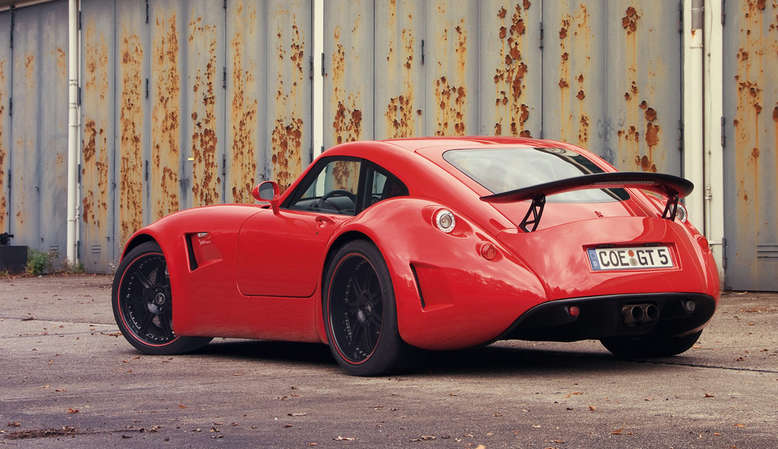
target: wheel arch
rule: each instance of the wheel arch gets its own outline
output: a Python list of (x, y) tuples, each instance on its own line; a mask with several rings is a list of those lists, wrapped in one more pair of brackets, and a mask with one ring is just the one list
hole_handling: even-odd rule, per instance
[(138, 233), (131, 238), (127, 243), (123, 252), (121, 258), (123, 258), (132, 250), (136, 247), (144, 243), (149, 242), (154, 242), (158, 245), (160, 244), (152, 235), (145, 233)]

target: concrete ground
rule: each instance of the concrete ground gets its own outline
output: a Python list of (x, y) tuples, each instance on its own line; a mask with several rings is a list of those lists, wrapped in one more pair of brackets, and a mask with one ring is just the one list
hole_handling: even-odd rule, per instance
[(414, 374), (381, 378), (354, 378), (341, 373), (324, 345), (217, 339), (202, 352), (188, 356), (156, 357), (139, 355), (120, 335), (111, 315), (109, 276), (82, 276), (0, 279), (0, 448), (139, 447), (167, 448), (250, 447), (294, 448), (315, 447), (503, 448), (658, 447), (776, 448), (778, 443), (778, 294), (727, 293), (697, 346), (681, 356), (656, 360), (620, 361), (613, 358), (596, 342), (560, 343), (503, 342), (475, 350), (430, 354), (424, 368)]

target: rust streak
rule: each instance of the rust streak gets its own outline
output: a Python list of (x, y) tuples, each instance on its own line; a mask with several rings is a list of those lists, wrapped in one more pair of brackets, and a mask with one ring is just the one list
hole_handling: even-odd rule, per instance
[(212, 204), (220, 201), (220, 190), (221, 178), (216, 175), (218, 168), (216, 157), (218, 139), (216, 133), (215, 101), (214, 84), (216, 80), (216, 49), (217, 41), (216, 37), (217, 27), (203, 23), (202, 18), (198, 18), (189, 23), (190, 30), (189, 41), (194, 43), (193, 48), (207, 48), (208, 60), (205, 67), (197, 67), (192, 88), (192, 95), (195, 100), (192, 115), (193, 126), (192, 143), (192, 149), (193, 165), (192, 169), (193, 179), (192, 190), (194, 207)]
[(232, 77), (233, 83), (233, 89), (231, 102), (232, 144), (230, 179), (232, 202), (247, 203), (253, 202), (253, 198), (250, 193), (254, 183), (257, 169), (256, 154), (256, 132), (258, 121), (258, 101), (256, 93), (256, 80), (255, 76), (256, 66), (252, 58), (247, 58), (245, 47), (246, 43), (254, 38), (254, 27), (244, 21), (256, 17), (256, 11), (251, 5), (247, 9), (247, 14), (243, 11), (244, 6), (241, 1), (237, 6), (235, 19), (238, 30), (231, 41), (233, 60)]
[(6, 95), (5, 88), (6, 83), (5, 68), (6, 61), (0, 58), (0, 232), (4, 232), (7, 230), (6, 219), (8, 212), (7, 200), (5, 184), (5, 173), (7, 172), (6, 161), (7, 151), (4, 145), (4, 131)]
[[(332, 75), (333, 97), (331, 105), (333, 110), (333, 128), (335, 141), (339, 144), (361, 139), (362, 129), (362, 114), (358, 106), (358, 95), (347, 91), (345, 83), (346, 62), (344, 46), (341, 42), (341, 26), (336, 26), (333, 35), (336, 49), (331, 58), (332, 64)], [(335, 186), (352, 191), (356, 191), (356, 184), (349, 183), (349, 179), (356, 182), (357, 176), (351, 171), (357, 168), (353, 164), (346, 162), (336, 163), (333, 172)]]
[(152, 195), (152, 218), (158, 219), (172, 212), (179, 210), (179, 176), (180, 132), (180, 78), (178, 64), (179, 46), (175, 12), (168, 17), (164, 15), (157, 17), (155, 21), (156, 32), (152, 45), (152, 72), (155, 88), (152, 115), (152, 165), (151, 169)]
[(358, 108), (359, 102), (359, 95), (347, 90), (345, 77), (346, 69), (346, 60), (344, 47), (340, 40), (341, 36), (341, 26), (336, 26), (334, 33), (335, 50), (331, 57), (332, 74), (333, 96), (331, 103), (333, 118), (333, 124), (334, 138), (337, 144), (359, 140), (362, 135), (362, 111)]
[[(274, 176), (283, 191), (297, 178), (302, 169), (302, 140), (304, 124), (299, 111), (296, 109), (304, 77), (304, 39), (293, 14), (290, 38), (288, 44), (284, 42), (281, 23), (277, 25), (276, 36), (278, 40), (277, 53), (281, 67), (276, 74), (276, 92), (275, 96), (276, 110), (274, 125), (271, 135), (273, 147), (272, 161), (274, 172)], [(286, 75), (283, 70), (285, 64), (290, 65), (291, 75)], [(290, 84), (288, 91), (285, 86), (285, 82)]]
[(143, 46), (140, 37), (136, 34), (130, 34), (123, 28), (121, 40), (120, 55), (121, 85), (120, 108), (120, 143), (119, 204), (119, 223), (120, 243), (126, 242), (133, 233), (142, 226), (143, 196), (143, 171), (142, 148), (143, 115), (142, 100), (142, 76)]
[[(415, 41), (412, 31), (412, 16), (409, 15), (409, 21), (408, 28), (402, 28), (400, 39), (402, 45), (400, 53), (396, 55), (394, 51), (394, 42), (390, 36), (388, 53), (386, 57), (387, 63), (391, 67), (398, 63), (400, 64), (403, 78), (403, 89), (401, 94), (390, 99), (385, 111), (385, 115), (387, 133), (389, 138), (408, 137), (415, 135), (414, 106), (414, 88), (412, 66), (414, 58), (414, 45)], [(395, 28), (397, 9), (396, 0), (390, 0), (389, 5), (390, 10), (387, 28), (391, 30)]]
[[(439, 136), (450, 135), (462, 135), (466, 134), (465, 108), (467, 93), (465, 87), (465, 71), (467, 59), (467, 34), (465, 28), (464, 18), (460, 18), (453, 30), (456, 35), (455, 51), (456, 59), (456, 79), (450, 80), (444, 71), (435, 82), (435, 96), (438, 107), (436, 114), (437, 124), (435, 134)], [(443, 27), (437, 43), (441, 50), (439, 54), (444, 54), (442, 50), (446, 50), (448, 39), (449, 27)], [(438, 3), (438, 10), (445, 10), (443, 3)], [(442, 69), (442, 61), (438, 61), (439, 69)]]
[(524, 101), (524, 92), (526, 88), (525, 76), (528, 69), (522, 55), (524, 48), (524, 36), (526, 32), (524, 13), (529, 6), (529, 2), (524, 2), (524, 11), (519, 3), (515, 5), (512, 13), (510, 27), (506, 22), (507, 10), (502, 6), (497, 12), (497, 16), (500, 20), (500, 27), (498, 33), (500, 44), (499, 60), (493, 79), (496, 90), (496, 98), (495, 103), (497, 116), (494, 131), (496, 135), (503, 135), (503, 124), (509, 124), (508, 134), (515, 135), (530, 136), (530, 131), (525, 127), (529, 117), (529, 108)]
[(107, 111), (109, 107), (107, 97), (109, 88), (108, 73), (109, 64), (107, 43), (103, 34), (96, 31), (94, 21), (90, 21), (86, 26), (84, 63), (86, 71), (85, 75), (84, 100), (86, 108), (81, 170), (82, 178), (82, 217), (89, 230), (96, 231), (98, 235), (102, 235), (108, 223), (108, 200), (109, 176), (108, 153), (108, 134), (106, 130), (109, 125)]

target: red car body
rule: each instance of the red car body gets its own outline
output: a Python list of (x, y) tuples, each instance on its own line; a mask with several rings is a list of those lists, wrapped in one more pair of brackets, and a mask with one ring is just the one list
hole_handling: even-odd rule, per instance
[[(384, 257), (394, 289), (399, 334), (403, 341), (419, 348), (439, 350), (471, 347), (504, 338), (563, 340), (599, 338), (594, 321), (583, 331), (554, 332), (554, 323), (532, 325), (517, 333), (521, 323), (561, 320), (539, 306), (549, 303), (576, 304), (680, 294), (702, 299), (694, 319), (685, 321), (678, 332), (701, 330), (712, 314), (720, 293), (717, 270), (705, 238), (688, 222), (661, 217), (666, 198), (628, 187), (628, 200), (599, 203), (549, 203), (535, 232), (526, 232), (518, 226), (531, 204), (530, 200), (496, 203), (481, 199), (493, 193), (446, 161), (442, 154), (453, 149), (560, 148), (583, 155), (605, 172), (616, 172), (611, 165), (588, 151), (562, 142), (521, 138), (475, 137), (407, 139), (341, 144), (323, 153), (273, 204), (216, 205), (177, 212), (137, 231), (128, 242), (124, 254), (142, 242), (154, 239), (166, 258), (173, 300), (172, 323), (176, 336), (237, 337), (327, 343), (322, 307), (322, 287), (329, 251), (341, 241), (358, 238), (371, 241)], [(352, 216), (285, 209), (283, 205), (318, 160), (340, 156), (364, 159), (392, 173), (406, 185), (409, 194), (381, 201)], [(598, 247), (638, 247), (660, 243), (667, 246), (675, 263), (672, 268), (596, 271), (591, 266), (586, 250)], [(444, 207), (456, 216), (456, 229), (446, 234), (434, 226), (433, 214)]]

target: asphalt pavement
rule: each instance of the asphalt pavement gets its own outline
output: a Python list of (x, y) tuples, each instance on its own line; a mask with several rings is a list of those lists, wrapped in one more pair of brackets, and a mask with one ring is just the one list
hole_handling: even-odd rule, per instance
[(0, 279), (0, 448), (262, 448), (480, 448), (774, 448), (778, 447), (778, 294), (735, 292), (724, 293), (720, 306), (697, 345), (682, 356), (652, 360), (621, 361), (614, 358), (595, 341), (568, 343), (501, 342), (473, 350), (427, 354), (425, 364), (414, 374), (376, 378), (354, 378), (341, 373), (325, 345), (218, 339), (196, 354), (181, 356), (144, 356), (135, 351), (119, 334), (110, 309), (110, 276), (79, 275)]

